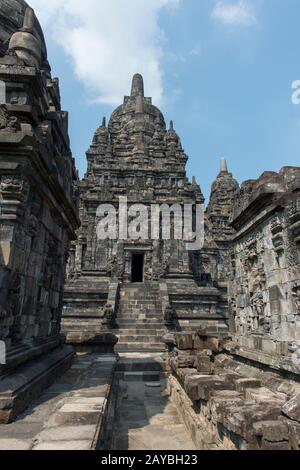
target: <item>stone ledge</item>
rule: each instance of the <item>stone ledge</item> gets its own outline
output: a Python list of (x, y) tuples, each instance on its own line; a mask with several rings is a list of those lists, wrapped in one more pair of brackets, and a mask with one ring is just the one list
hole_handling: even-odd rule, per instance
[(62, 346), (32, 362), (30, 364), (22, 366), (17, 369), (10, 375), (4, 378), (0, 382), (0, 424), (7, 424), (13, 422), (16, 418), (29, 404), (40, 396), (43, 390), (52, 384), (57, 377), (65, 372), (71, 366), (75, 354), (73, 348), (69, 346)]
[(242, 347), (237, 346), (232, 343), (224, 344), (224, 350), (228, 353), (234, 357), (238, 357), (243, 358), (250, 361), (254, 363), (260, 364), (276, 371), (286, 371), (284, 372), (300, 375), (300, 367), (292, 362), (288, 356), (272, 355), (266, 353), (262, 351), (258, 351), (252, 350)]
[(52, 350), (56, 348), (61, 344), (63, 344), (64, 336), (56, 336), (37, 341), (32, 341), (24, 342), (14, 347), (8, 348), (7, 353), (7, 365), (0, 365), (0, 374), (7, 373), (11, 370), (13, 370), (31, 360), (36, 359)]

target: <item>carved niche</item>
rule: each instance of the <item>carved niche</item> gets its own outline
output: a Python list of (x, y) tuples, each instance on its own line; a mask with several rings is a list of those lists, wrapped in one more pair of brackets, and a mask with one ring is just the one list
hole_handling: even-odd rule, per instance
[(297, 283), (296, 282), (292, 289), (291, 294), (292, 292), (292, 298), (293, 298), (296, 309), (298, 315), (300, 315), (300, 282)]
[(0, 132), (6, 132), (8, 133), (12, 132), (16, 132), (21, 129), (20, 128), (20, 123), (17, 117), (13, 116), (10, 116), (5, 105), (0, 105)]

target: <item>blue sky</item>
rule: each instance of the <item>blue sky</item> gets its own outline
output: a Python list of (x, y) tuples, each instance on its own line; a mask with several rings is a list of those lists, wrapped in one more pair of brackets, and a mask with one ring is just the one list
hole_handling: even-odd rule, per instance
[(257, 177), (265, 170), (279, 171), (281, 166), (300, 165), (300, 106), (292, 103), (292, 83), (300, 78), (299, 54), (300, 34), (299, 30), (300, 0), (85, 0), (83, 7), (80, 0), (30, 0), (44, 28), (53, 76), (59, 76), (63, 108), (69, 112), (71, 147), (82, 177), (86, 168), (85, 152), (88, 148), (95, 130), (100, 125), (103, 114), (108, 117), (117, 104), (122, 102), (124, 94), (129, 94), (132, 74), (139, 71), (144, 74), (146, 96), (154, 95), (154, 104), (159, 104), (168, 122), (172, 118), (185, 150), (190, 158), (187, 170), (190, 177), (195, 175), (207, 199), (211, 185), (218, 172), (220, 156), (226, 156), (230, 170), (239, 182)]

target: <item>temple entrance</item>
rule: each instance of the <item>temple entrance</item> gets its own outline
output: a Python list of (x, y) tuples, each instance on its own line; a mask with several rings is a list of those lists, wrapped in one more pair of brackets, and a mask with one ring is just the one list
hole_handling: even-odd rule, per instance
[(133, 253), (132, 256), (131, 278), (131, 282), (134, 283), (143, 283), (144, 281), (144, 254), (139, 254)]

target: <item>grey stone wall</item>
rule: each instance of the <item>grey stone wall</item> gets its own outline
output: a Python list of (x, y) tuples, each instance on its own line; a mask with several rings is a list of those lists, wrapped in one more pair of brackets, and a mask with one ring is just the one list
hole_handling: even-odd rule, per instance
[(258, 180), (244, 183), (236, 200), (232, 225), (236, 229), (231, 256), (231, 278), (229, 284), (230, 308), (234, 333), (234, 341), (242, 350), (255, 351), (260, 360), (271, 361), (277, 357), (278, 361), (291, 356), (297, 348), (300, 336), (299, 284), (300, 278), (300, 204), (300, 168), (284, 168), (278, 173), (264, 173)]
[(24, 26), (10, 37), (5, 54), (0, 59), (0, 287), (0, 339), (5, 341), (8, 351), (8, 358), (5, 370), (11, 369), (48, 349), (52, 349), (61, 342), (60, 328), (65, 270), (71, 240), (76, 238), (75, 232), (79, 225), (74, 187), (77, 176), (69, 145), (67, 113), (61, 110), (58, 79), (52, 79), (41, 36), (36, 32), (38, 23), (31, 9), (25, 10), (26, 2), (20, 2), (20, 7), (10, 16), (11, 2), (1, 2), (1, 15), (6, 15), (7, 24), (1, 32), (9, 34), (10, 29), (18, 26), (23, 14)]

